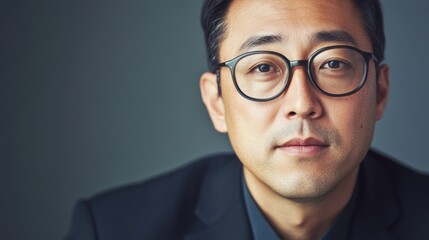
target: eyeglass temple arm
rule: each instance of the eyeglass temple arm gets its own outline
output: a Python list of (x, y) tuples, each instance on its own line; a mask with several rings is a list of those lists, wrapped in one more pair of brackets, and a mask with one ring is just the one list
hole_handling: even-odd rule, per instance
[(222, 94), (221, 89), (220, 74), (220, 69), (219, 67), (215, 70), (216, 78), (217, 85), (218, 91), (218, 96), (220, 97)]

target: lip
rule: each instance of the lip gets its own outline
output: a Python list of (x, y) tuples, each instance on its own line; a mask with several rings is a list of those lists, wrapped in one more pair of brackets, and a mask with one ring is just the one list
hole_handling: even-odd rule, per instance
[(281, 144), (276, 147), (277, 149), (287, 153), (288, 154), (296, 156), (306, 156), (304, 157), (314, 156), (320, 153), (325, 150), (329, 147), (329, 144), (324, 141), (318, 139), (316, 138), (311, 137), (307, 138), (293, 138)]

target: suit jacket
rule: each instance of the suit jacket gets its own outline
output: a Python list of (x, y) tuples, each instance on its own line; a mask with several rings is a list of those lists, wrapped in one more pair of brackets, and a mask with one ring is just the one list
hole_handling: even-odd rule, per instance
[[(184, 239), (191, 240), (202, 239), (206, 240), (215, 239), (252, 239), (251, 232), (243, 200), (241, 184), (242, 165), (234, 154), (223, 154), (204, 158), (172, 172), (145, 182), (103, 193), (88, 200), (82, 200), (75, 207), (70, 231), (66, 239), (92, 240), (129, 239)], [(417, 173), (373, 151), (370, 151), (361, 165), (359, 180), (359, 190), (351, 227), (352, 239), (375, 239), (379, 240), (398, 239), (429, 239), (429, 176)]]

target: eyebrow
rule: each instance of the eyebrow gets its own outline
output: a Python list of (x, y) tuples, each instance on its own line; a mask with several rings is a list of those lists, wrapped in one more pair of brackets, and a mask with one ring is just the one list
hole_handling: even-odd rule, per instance
[(240, 51), (245, 50), (247, 50), (251, 48), (259, 46), (264, 45), (275, 43), (283, 41), (283, 40), (282, 36), (278, 35), (264, 35), (260, 36), (253, 36), (249, 38), (241, 45), (239, 49)]
[(334, 30), (332, 31), (324, 31), (318, 32), (314, 35), (312, 40), (313, 40), (317, 42), (336, 42), (347, 43), (351, 44), (356, 45), (356, 41), (355, 40), (348, 32), (340, 30)]
[[(340, 30), (335, 30), (331, 31), (322, 31), (315, 33), (312, 37), (312, 42), (316, 42), (320, 43), (327, 42), (338, 42), (351, 44), (356, 45), (356, 41), (348, 32)], [(277, 35), (273, 34), (274, 35), (270, 35), (252, 36), (250, 37), (240, 46), (239, 51), (248, 50), (252, 48), (257, 47), (262, 45), (266, 45), (281, 42), (285, 39), (281, 35)]]

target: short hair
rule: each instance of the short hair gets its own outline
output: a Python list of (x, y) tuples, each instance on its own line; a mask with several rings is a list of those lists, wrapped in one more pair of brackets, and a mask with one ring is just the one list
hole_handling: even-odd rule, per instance
[[(227, 13), (232, 0), (205, 0), (200, 17), (202, 27), (204, 32), (208, 63), (210, 71), (214, 72), (219, 62), (219, 46), (224, 37), (224, 35), (227, 29), (226, 18)], [(359, 11), (366, 31), (372, 43), (374, 57), (375, 56), (379, 62), (384, 61), (385, 39), (382, 8), (379, 0), (352, 0)]]

